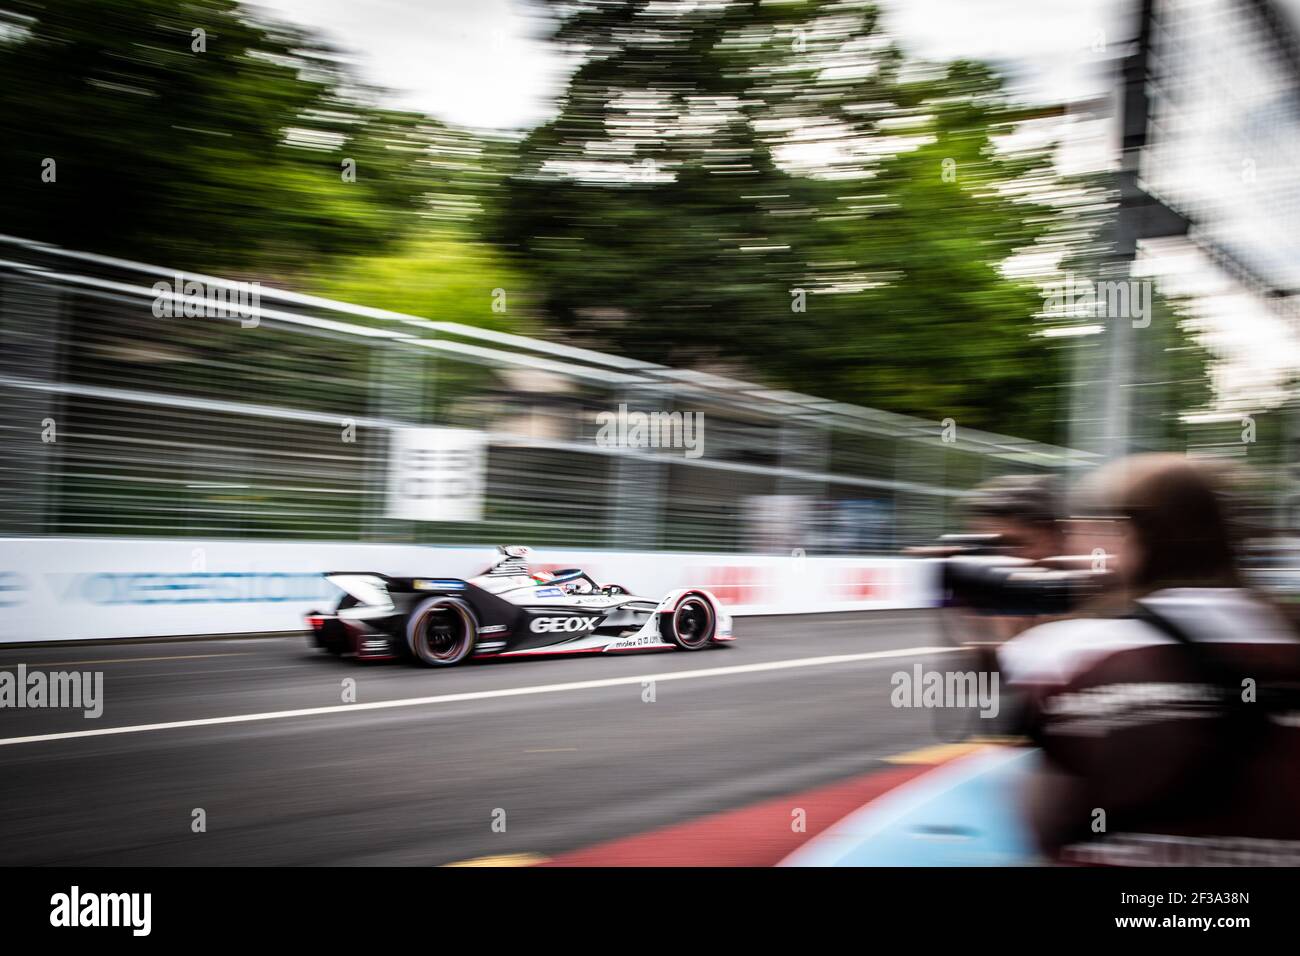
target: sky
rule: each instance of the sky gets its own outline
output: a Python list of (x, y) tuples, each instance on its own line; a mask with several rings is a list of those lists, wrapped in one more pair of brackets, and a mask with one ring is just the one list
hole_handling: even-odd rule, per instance
[[(275, 17), (313, 29), (349, 55), (358, 76), (391, 92), (384, 105), (421, 111), (457, 125), (482, 129), (528, 129), (549, 119), (572, 66), (545, 41), (544, 4), (517, 0), (249, 0)], [(1129, 21), (1135, 0), (882, 0), (886, 27), (910, 56), (939, 61), (965, 57), (992, 62), (1007, 76), (1012, 93), (1027, 101), (1071, 102), (1107, 95), (1113, 88), (1113, 60), (1133, 30)], [(1294, 331), (1221, 284), (1201, 289), (1202, 315), (1211, 321), (1213, 346), (1226, 360), (1218, 378), (1222, 394), (1246, 406), (1275, 391), (1288, 369), (1300, 365), (1300, 344)], [(1095, 167), (1109, 145), (1094, 138), (1061, 151), (1057, 165), (1068, 172)], [(1171, 259), (1175, 286), (1187, 287), (1188, 268)], [(1277, 1), (1300, 23), (1300, 0)], [(1199, 0), (1211, 4), (1229, 0)]]
[[(254, 0), (253, 5), (277, 14), (280, 19), (314, 28), (345, 50), (354, 51), (359, 74), (396, 94), (390, 105), (423, 111), (458, 125), (500, 129), (529, 128), (551, 117), (553, 100), (562, 91), (569, 67), (545, 42), (540, 4), (516, 0)], [(1121, 0), (885, 0), (886, 24), (912, 54), (944, 60), (964, 56), (997, 61), (1034, 99), (1080, 98), (1097, 94), (1104, 84), (1097, 44), (1113, 42), (1120, 30)]]
[(566, 63), (544, 41), (538, 6), (512, 0), (255, 0), (248, 5), (272, 12), (282, 20), (313, 28), (344, 51), (353, 51), (359, 76), (394, 93), (385, 105), (421, 111), (457, 125), (490, 129), (529, 128), (549, 118), (552, 100), (562, 91), (567, 75)]

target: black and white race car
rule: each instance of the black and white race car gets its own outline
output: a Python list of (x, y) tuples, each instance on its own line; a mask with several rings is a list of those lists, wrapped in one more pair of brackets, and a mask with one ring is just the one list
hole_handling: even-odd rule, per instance
[(619, 585), (598, 584), (580, 569), (530, 571), (525, 546), (501, 547), (499, 560), (480, 576), (466, 580), (444, 577), (397, 578), (370, 572), (332, 572), (325, 577), (344, 592), (334, 612), (307, 614), (315, 647), (361, 659), (407, 658), (429, 666), (450, 666), (471, 658), (532, 656), (677, 648), (694, 651), (732, 640), (732, 619), (710, 591), (692, 588), (674, 590), (661, 599), (638, 598)]

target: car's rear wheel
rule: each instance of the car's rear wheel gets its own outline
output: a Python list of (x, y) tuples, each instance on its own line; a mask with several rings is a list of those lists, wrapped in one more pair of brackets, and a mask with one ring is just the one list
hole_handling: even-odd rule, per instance
[(698, 650), (708, 645), (713, 636), (715, 625), (715, 616), (710, 602), (704, 597), (697, 595), (688, 595), (680, 600), (672, 612), (664, 614), (662, 623), (667, 625), (667, 634), (672, 643), (686, 650)]
[(475, 614), (466, 602), (453, 597), (433, 597), (418, 605), (408, 619), (406, 629), (407, 644), (414, 659), (427, 666), (450, 666), (461, 662), (472, 653), (477, 634), (478, 626)]

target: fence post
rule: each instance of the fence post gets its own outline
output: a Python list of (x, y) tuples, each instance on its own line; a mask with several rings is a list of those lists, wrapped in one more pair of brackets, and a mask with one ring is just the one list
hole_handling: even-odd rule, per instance
[[(655, 449), (636, 449), (620, 447), (613, 458), (615, 500), (611, 504), (611, 545), (617, 548), (631, 550), (650, 550), (662, 547), (671, 547), (663, 528), (662, 488), (666, 464), (658, 460)], [(670, 411), (672, 393), (653, 387), (633, 388), (619, 397), (620, 405), (625, 405), (628, 413)]]
[[(369, 415), (387, 421), (413, 424), (434, 424), (421, 421), (424, 390), (422, 357), (388, 339), (370, 348)], [(380, 434), (368, 435), (363, 452), (372, 458), (366, 470), (364, 494), (369, 501), (364, 510), (365, 536), (373, 540), (414, 542), (419, 530), (416, 523), (386, 517), (387, 480), (390, 467), (391, 427)]]
[[(61, 444), (69, 440), (68, 424), (61, 415), (64, 403), (58, 391), (0, 385), (0, 427), (6, 435), (6, 452), (0, 468), (0, 534), (54, 534), (58, 525), (57, 489), (61, 462)], [(19, 379), (44, 385), (58, 384), (66, 304), (61, 291), (12, 275), (0, 287), (0, 380)]]

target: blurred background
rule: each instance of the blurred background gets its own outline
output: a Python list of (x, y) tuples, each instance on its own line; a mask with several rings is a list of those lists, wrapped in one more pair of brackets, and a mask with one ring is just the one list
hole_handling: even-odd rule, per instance
[[(616, 841), (588, 864), (644, 860), (618, 841), (658, 833), (695, 862), (770, 865), (888, 789), (979, 748), (1002, 731), (968, 709), (895, 700), (895, 684), (933, 659), (999, 679), (988, 648), (1045, 612), (1037, 605), (1011, 622), (940, 613), (956, 567), (906, 550), (973, 529), (970, 489), (1003, 474), (1078, 478), (1133, 452), (1160, 450), (1242, 464), (1251, 572), (1300, 610), (1300, 320), (1300, 0), (0, 0), (0, 651), (0, 668), (102, 665), (109, 719), (91, 731), (77, 709), (31, 706), (6, 714), (0, 864), (527, 864)], [(418, 668), (351, 668), (305, 643), (303, 622), (340, 598), (321, 572), (350, 567), (398, 576), (479, 574), (495, 543), (538, 548), (538, 571), (577, 566), (641, 594), (706, 587), (738, 616), (737, 643), (717, 657), (605, 655), (478, 665), (433, 676)], [(1207, 762), (1217, 783), (1244, 780), (1290, 825), (1290, 751), (1249, 776)], [(1212, 614), (1186, 601), (1194, 622), (1261, 646), (1270, 636), (1229, 601)], [(985, 822), (935, 816), (910, 845), (960, 851)], [(996, 549), (1057, 547), (1056, 521), (1001, 522)], [(608, 426), (638, 416), (681, 416), (665, 448)], [(1154, 747), (1105, 768), (1164, 770)], [(707, 817), (724, 827), (740, 857), (691, 827)], [(1167, 551), (1213, 558), (1202, 537), (1178, 535)], [(1152, 536), (1118, 537), (1120, 569)], [(212, 811), (212, 833), (189, 840), (195, 808)], [(1250, 802), (1246, 832), (1276, 837)], [(1014, 804), (976, 790), (980, 811)], [(510, 810), (509, 835), (487, 821)]]
[[(952, 526), (963, 492), (994, 474), (1078, 471), (1126, 451), (1162, 449), (1241, 459), (1258, 478), (1252, 510), (1261, 551), (1279, 561), (1300, 512), (1300, 437), (1293, 402), (1300, 349), (1294, 296), (1300, 276), (1300, 57), (1294, 0), (1109, 0), (1105, 3), (903, 2), (404, 2), (0, 1), (0, 426), (4, 433), (0, 534), (161, 536), (453, 543), (499, 541), (637, 549), (878, 554), (925, 542)], [(409, 521), (393, 514), (388, 486), (394, 430), (413, 425), (475, 428), (487, 442), (482, 507), (476, 521)], [(703, 454), (601, 445), (597, 416), (620, 407), (703, 414)], [(159, 281), (179, 291), (258, 283), (256, 318), (158, 316)]]

